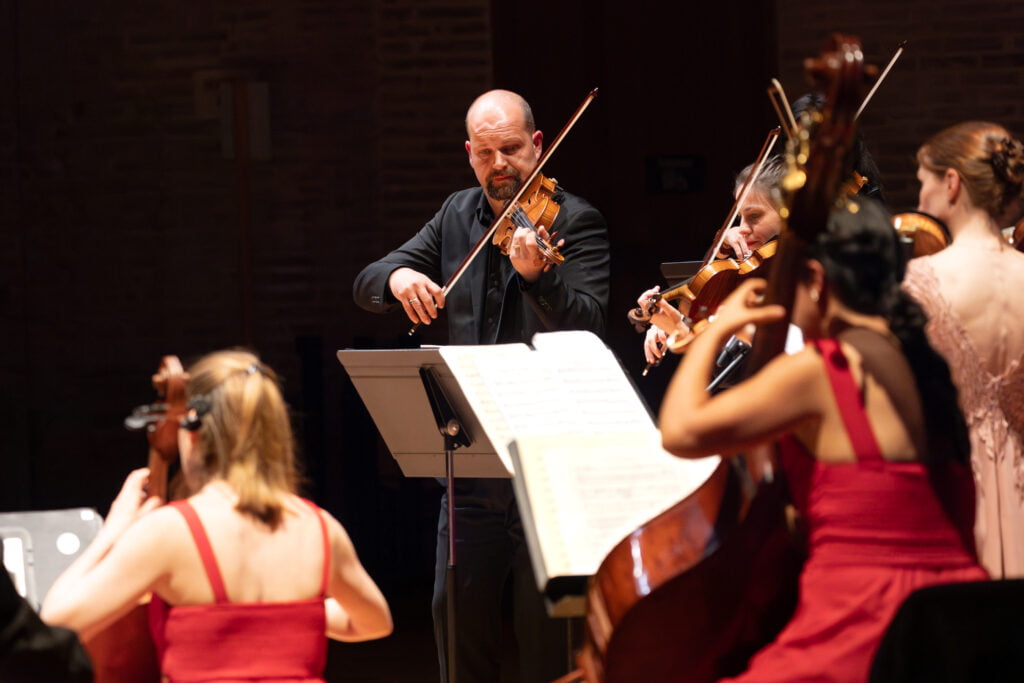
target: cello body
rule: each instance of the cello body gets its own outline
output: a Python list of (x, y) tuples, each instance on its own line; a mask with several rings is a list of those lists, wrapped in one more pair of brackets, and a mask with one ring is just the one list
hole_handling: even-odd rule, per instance
[(803, 547), (793, 532), (782, 481), (762, 482), (755, 486), (742, 467), (742, 458), (724, 459), (700, 489), (634, 531), (613, 548), (589, 582), (585, 641), (576, 661), (587, 682), (622, 683), (641, 680), (680, 683), (702, 683), (742, 672), (750, 656), (770, 641), (791, 616), (796, 604), (798, 576), (803, 559)]
[(140, 604), (106, 628), (83, 643), (93, 665), (95, 683), (157, 683), (160, 679), (160, 670), (155, 646), (149, 633), (148, 616), (148, 604)]
[[(589, 584), (586, 639), (578, 661), (586, 680), (596, 682), (656, 681), (700, 683), (743, 672), (751, 655), (773, 639), (795, 609), (802, 554), (789, 521), (788, 494), (781, 476), (771, 476), (773, 456), (757, 452), (723, 463), (700, 489), (629, 535), (606, 558)], [(877, 76), (877, 69), (863, 67), (863, 52), (856, 37), (833, 34), (818, 59), (804, 60), (808, 76), (826, 92), (822, 111), (804, 115), (805, 126), (792, 137), (787, 159), (790, 169), (780, 188), (787, 194), (783, 215), (786, 221), (771, 267), (765, 301), (792, 311), (796, 287), (808, 246), (825, 227), (831, 210), (837, 203), (853, 143), (855, 111), (869, 79)], [(747, 375), (754, 375), (784, 349), (789, 315), (758, 326), (746, 365)], [(743, 472), (731, 463), (746, 463)]]
[[(83, 643), (93, 664), (95, 683), (158, 683), (161, 679), (158, 655), (149, 628), (149, 594), (127, 613), (110, 624)], [(150, 480), (148, 494), (167, 501), (168, 475), (171, 464), (178, 459), (177, 437), (180, 420), (186, 414), (185, 387), (188, 378), (177, 356), (165, 356), (152, 380), (160, 402), (137, 408), (125, 423), (128, 428), (134, 430), (145, 429), (150, 446), (148, 461)]]

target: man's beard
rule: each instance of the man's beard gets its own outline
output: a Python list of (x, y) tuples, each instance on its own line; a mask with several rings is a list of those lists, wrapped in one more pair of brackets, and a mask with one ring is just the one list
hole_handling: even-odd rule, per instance
[[(488, 196), (492, 199), (499, 201), (505, 201), (513, 197), (520, 188), (522, 184), (522, 179), (518, 171), (511, 168), (503, 172), (491, 174), (488, 178), (486, 188)], [(503, 181), (501, 185), (494, 184), (494, 177), (503, 176), (510, 176), (510, 180)]]

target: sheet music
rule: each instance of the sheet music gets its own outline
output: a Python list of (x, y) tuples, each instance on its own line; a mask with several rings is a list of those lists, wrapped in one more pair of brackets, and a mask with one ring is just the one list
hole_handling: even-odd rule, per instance
[(493, 357), (477, 357), (475, 361), (479, 373), (493, 395), (498, 396), (500, 408), (514, 435), (611, 432), (646, 430), (654, 426), (647, 409), (622, 370), (615, 355), (598, 337), (588, 332), (556, 332), (534, 335), (534, 353), (511, 364)]
[(705, 482), (721, 460), (716, 456), (694, 460), (677, 459), (661, 449), (659, 432), (653, 429), (645, 434), (580, 434), (560, 437), (534, 436), (518, 438), (512, 450), (517, 472), (516, 485), (521, 511), (529, 518), (525, 526), (535, 567), (539, 562), (538, 585), (543, 590), (545, 582), (554, 576), (588, 576), (594, 574), (609, 551), (631, 531), (684, 498)]
[(532, 352), (524, 343), (480, 346), (441, 346), (439, 352), (453, 374), (497, 454), (509, 471), (514, 471), (508, 445), (515, 435), (499, 404), (498, 395), (486, 383), (478, 368), (479, 362), (496, 367), (514, 368), (529, 365)]

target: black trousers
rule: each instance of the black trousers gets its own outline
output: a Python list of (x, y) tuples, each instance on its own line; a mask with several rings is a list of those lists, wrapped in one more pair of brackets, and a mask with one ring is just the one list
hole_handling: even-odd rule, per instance
[[(455, 479), (456, 574), (456, 683), (497, 683), (504, 681), (539, 683), (556, 679), (569, 671), (568, 624), (566, 620), (549, 618), (536, 584), (510, 479)], [(442, 682), (447, 680), (447, 631), (445, 577), (448, 557), (447, 491), (442, 498), (438, 532), (432, 609)], [(504, 629), (503, 598), (510, 589), (512, 626), (511, 635)]]

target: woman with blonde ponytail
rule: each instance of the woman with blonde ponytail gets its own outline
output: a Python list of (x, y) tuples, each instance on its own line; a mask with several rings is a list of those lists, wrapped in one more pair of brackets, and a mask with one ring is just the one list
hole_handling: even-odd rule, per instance
[(948, 361), (959, 395), (960, 405), (969, 427), (977, 501), (975, 534), (980, 562), (994, 578), (1024, 578), (1024, 298), (1024, 254), (1017, 251), (1003, 238), (1001, 229), (1016, 222), (1024, 188), (1024, 144), (1000, 125), (979, 121), (961, 123), (935, 134), (918, 150), (919, 208), (947, 223), (953, 244), (934, 255), (911, 260), (903, 285), (928, 313), (927, 333), (931, 343)]
[(391, 616), (384, 597), (360, 563), (346, 531), (331, 515), (296, 495), (298, 478), (290, 420), (274, 372), (251, 353), (223, 350), (206, 356), (189, 368), (189, 411), (178, 434), (182, 468), (191, 496), (166, 506), (146, 494), (148, 471), (142, 468), (129, 474), (97, 538), (52, 587), (41, 610), (45, 620), (74, 629), (85, 638), (131, 609), (147, 593), (152, 593), (150, 620), (165, 680), (212, 681), (323, 681), (327, 637), (351, 642), (382, 637), (392, 632)]

